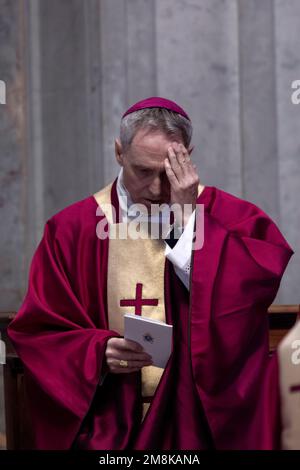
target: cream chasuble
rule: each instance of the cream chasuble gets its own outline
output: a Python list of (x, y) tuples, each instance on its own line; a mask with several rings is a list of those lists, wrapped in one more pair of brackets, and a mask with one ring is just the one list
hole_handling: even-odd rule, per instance
[[(108, 270), (107, 285), (108, 315), (109, 329), (117, 331), (120, 335), (124, 336), (124, 313), (136, 314), (166, 322), (164, 295), (165, 243), (163, 239), (151, 239), (146, 232), (143, 224), (139, 225), (139, 230), (142, 235), (136, 239), (130, 238), (130, 232), (125, 239), (129, 223), (114, 223), (111, 207), (111, 191), (112, 183), (94, 195), (95, 199), (105, 215), (109, 223), (109, 233), (118, 235), (109, 237)], [(153, 366), (149, 366), (141, 368), (142, 390), (142, 396), (146, 398), (153, 396), (163, 373), (164, 369)], [(151, 403), (143, 403), (143, 419), (148, 409)]]

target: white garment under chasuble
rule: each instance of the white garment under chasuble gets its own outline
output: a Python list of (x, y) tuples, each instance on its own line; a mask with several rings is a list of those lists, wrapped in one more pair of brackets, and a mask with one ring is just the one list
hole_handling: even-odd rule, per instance
[[(110, 234), (117, 234), (117, 236), (110, 236), (109, 241), (107, 291), (109, 329), (117, 331), (120, 335), (124, 335), (124, 313), (136, 314), (166, 322), (164, 295), (165, 245), (163, 239), (151, 239), (146, 232), (142, 223), (138, 229), (145, 235), (134, 240), (128, 233), (128, 222), (114, 223), (112, 215), (109, 210), (109, 204), (111, 204), (111, 184), (95, 195), (96, 200), (108, 219)], [(164, 369), (153, 366), (146, 366), (141, 369), (142, 389), (142, 397), (153, 397), (164, 370)], [(150, 404), (144, 402), (143, 409), (143, 419)]]

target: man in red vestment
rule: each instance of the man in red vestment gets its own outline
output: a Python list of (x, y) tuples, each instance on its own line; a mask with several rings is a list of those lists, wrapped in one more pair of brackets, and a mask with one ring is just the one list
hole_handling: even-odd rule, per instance
[[(32, 259), (27, 293), (21, 307), (8, 329), (8, 333), (24, 365), (36, 449), (43, 449), (263, 449), (270, 448), (270, 442), (264, 434), (259, 406), (260, 387), (268, 361), (268, 328), (267, 309), (276, 296), (283, 274), (293, 252), (273, 221), (257, 206), (212, 186), (203, 186), (191, 161), (191, 124), (189, 116), (176, 103), (162, 98), (152, 97), (135, 104), (122, 116), (120, 137), (115, 144), (117, 160), (121, 166), (119, 177), (108, 187), (63, 209), (46, 222), (43, 237)], [(173, 227), (167, 240), (157, 245), (148, 244), (143, 255), (138, 255), (133, 245), (122, 245), (96, 235), (98, 222), (109, 222), (108, 213), (98, 211), (109, 201), (115, 210), (111, 224), (129, 223), (131, 204), (141, 203), (148, 209), (155, 203), (175, 204)], [(150, 316), (159, 313), (165, 322), (173, 325), (173, 348), (166, 367), (158, 374), (149, 357), (136, 343), (124, 339), (122, 332), (122, 316), (130, 306), (133, 313)], [(200, 249), (193, 249), (194, 231), (196, 235), (204, 226), (204, 243)], [(197, 205), (204, 207), (202, 224), (197, 216)], [(182, 218), (180, 210), (187, 205), (193, 210)], [(129, 198), (124, 206), (124, 194)], [(148, 295), (153, 291), (158, 298)]]

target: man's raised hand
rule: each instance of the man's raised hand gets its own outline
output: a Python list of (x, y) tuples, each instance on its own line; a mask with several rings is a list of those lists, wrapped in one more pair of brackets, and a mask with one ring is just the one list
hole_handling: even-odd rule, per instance
[[(196, 166), (192, 163), (188, 152), (184, 145), (173, 142), (171, 146), (168, 149), (168, 157), (164, 161), (166, 173), (170, 183), (171, 190), (170, 205), (176, 204), (180, 207), (181, 213), (175, 211), (175, 221), (181, 221), (181, 225), (185, 226), (191, 214), (195, 207), (198, 194), (199, 177), (197, 173)], [(189, 205), (192, 211), (185, 211), (185, 205)]]

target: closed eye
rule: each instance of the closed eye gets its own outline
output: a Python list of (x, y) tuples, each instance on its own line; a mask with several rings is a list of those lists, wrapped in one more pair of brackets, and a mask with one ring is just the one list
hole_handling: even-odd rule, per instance
[(151, 174), (152, 172), (152, 170), (143, 168), (141, 168), (137, 170), (142, 174), (146, 174), (144, 175), (148, 174)]

